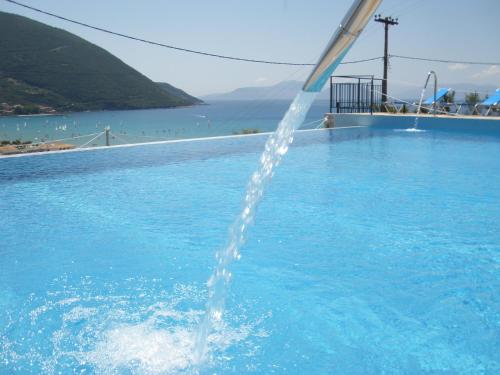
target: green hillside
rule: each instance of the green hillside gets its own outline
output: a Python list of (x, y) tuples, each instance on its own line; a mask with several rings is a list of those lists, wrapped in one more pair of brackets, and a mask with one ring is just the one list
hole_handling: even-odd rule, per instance
[(170, 94), (176, 96), (185, 100), (194, 102), (195, 103), (199, 104), (203, 103), (203, 101), (186, 93), (186, 92), (169, 84), (165, 82), (156, 82), (157, 85), (165, 91)]
[(0, 103), (6, 103), (10, 106), (19, 105), (27, 107), (49, 106), (59, 111), (101, 110), (155, 108), (182, 106), (199, 103), (199, 100), (167, 84), (171, 89), (167, 90), (153, 82), (105, 50), (73, 34), (18, 15), (0, 12)]

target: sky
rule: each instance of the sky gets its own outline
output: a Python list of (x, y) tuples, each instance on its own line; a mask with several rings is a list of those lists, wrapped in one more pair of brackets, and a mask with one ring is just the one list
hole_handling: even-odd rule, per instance
[[(149, 0), (88, 0), (84, 1), (40, 0), (18, 0), (29, 5), (76, 20), (115, 31), (167, 44), (214, 53), (248, 58), (306, 63), (315, 62), (353, 0), (210, 0), (185, 0), (181, 1)], [(398, 17), (400, 24), (390, 28), (389, 53), (403, 55), (460, 60), (500, 62), (498, 39), (500, 32), (500, 0), (385, 0), (376, 12), (386, 16)], [(239, 87), (272, 85), (285, 80), (304, 80), (312, 67), (287, 67), (230, 61), (190, 54), (135, 42), (89, 29), (31, 11), (0, 0), (0, 11), (19, 14), (71, 32), (107, 50), (154, 81), (167, 82), (197, 96), (230, 91)], [(391, 59), (389, 91), (392, 85), (421, 87), (429, 70), (435, 70), (440, 81), (449, 84), (468, 83), (500, 85), (500, 65), (474, 66)], [(383, 56), (383, 24), (371, 21), (346, 57), (345, 61)], [(382, 77), (382, 60), (342, 66), (334, 74), (371, 74)]]

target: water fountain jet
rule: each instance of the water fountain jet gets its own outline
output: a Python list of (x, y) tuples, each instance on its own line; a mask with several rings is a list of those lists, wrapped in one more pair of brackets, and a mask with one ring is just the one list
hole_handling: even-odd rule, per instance
[(240, 250), (245, 242), (249, 225), (253, 223), (257, 207), (262, 199), (265, 187), (274, 174), (274, 170), (288, 150), (293, 140), (294, 131), (302, 124), (312, 103), (330, 76), (340, 63), (364, 28), (382, 0), (355, 0), (330, 41), (315, 67), (310, 74), (303, 87), (294, 100), (274, 133), (268, 138), (257, 169), (252, 175), (248, 183), (244, 200), (244, 207), (231, 226), (229, 231), (228, 242), (224, 248), (216, 252), (216, 267), (208, 281), (209, 296), (206, 306), (206, 311), (199, 326), (195, 341), (195, 363), (202, 364), (207, 350), (207, 340), (214, 323), (221, 320), (226, 296), (232, 275), (229, 269), (232, 262), (240, 258)]
[(434, 116), (436, 113), (436, 103), (437, 81), (437, 77), (436, 73), (432, 70), (430, 72), (429, 70), (423, 89), (422, 89), (418, 107), (417, 108), (416, 116), (415, 119), (414, 126), (411, 130), (410, 128), (409, 131), (418, 131), (418, 121), (419, 117), (418, 117), (421, 111), (421, 108), (426, 89), (432, 74), (434, 77), (434, 89), (433, 106), (433, 110)]

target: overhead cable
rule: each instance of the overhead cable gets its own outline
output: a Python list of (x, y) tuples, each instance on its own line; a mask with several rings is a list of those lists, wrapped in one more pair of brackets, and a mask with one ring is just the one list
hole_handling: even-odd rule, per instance
[[(311, 63), (303, 63), (279, 61), (267, 60), (240, 57), (213, 53), (185, 48), (163, 43), (149, 40), (95, 26), (40, 9), (14, 0), (4, 0), (7, 2), (46, 15), (68, 22), (98, 31), (135, 41), (188, 53), (229, 60), (254, 63), (277, 65), (298, 66), (314, 66), (317, 64)], [(500, 62), (489, 62), (467, 61), (428, 58), (397, 55), (390, 55), (390, 57), (403, 59), (447, 63), (452, 63), (472, 65), (500, 65)], [(364, 59), (341, 62), (342, 65), (362, 63), (381, 59), (384, 57), (374, 57)]]
[(456, 60), (444, 59), (440, 59), (420, 57), (408, 56), (390, 54), (389, 57), (396, 58), (411, 60), (425, 61), (432, 62), (447, 63), (451, 63), (469, 65), (489, 65), (487, 66), (496, 65), (500, 65), (500, 62), (488, 62), (470, 61)]
[[(109, 34), (136, 41), (148, 44), (185, 52), (195, 54), (223, 59), (255, 63), (278, 65), (299, 66), (313, 66), (316, 64), (310, 63), (301, 63), (277, 61), (266, 60), (238, 57), (195, 50), (176, 46), (149, 40), (98, 27), (62, 16), (25, 4), (12, 0), (4, 0), (12, 4), (26, 8), (36, 12), (88, 28)], [(343, 62), (343, 64), (350, 64), (359, 63), (381, 59), (381, 57), (374, 57), (372, 58)]]

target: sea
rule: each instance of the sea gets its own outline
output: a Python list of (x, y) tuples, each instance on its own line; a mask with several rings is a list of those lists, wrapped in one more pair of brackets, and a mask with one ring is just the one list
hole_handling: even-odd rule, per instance
[[(108, 126), (110, 130), (109, 143), (113, 145), (208, 137), (260, 132), (274, 131), (292, 100), (242, 100), (240, 101), (215, 101), (200, 105), (186, 107), (161, 109), (85, 112), (49, 115), (16, 116), (0, 117), (0, 140), (43, 142), (59, 141), (81, 147), (105, 146), (104, 132)], [(329, 100), (318, 100), (312, 106), (302, 128), (314, 128), (320, 126), (325, 114), (329, 111)]]

